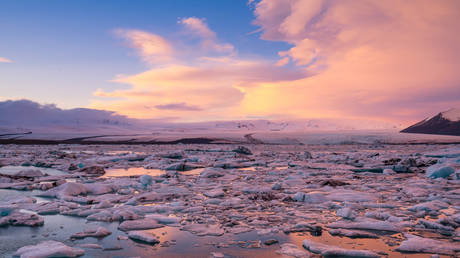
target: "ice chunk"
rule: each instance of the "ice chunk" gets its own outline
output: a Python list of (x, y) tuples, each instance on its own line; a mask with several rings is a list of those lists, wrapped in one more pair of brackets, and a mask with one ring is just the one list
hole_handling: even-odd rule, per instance
[(325, 257), (352, 257), (356, 258), (361, 257), (380, 257), (379, 255), (371, 251), (364, 250), (346, 249), (334, 246), (319, 243), (309, 240), (303, 240), (303, 247), (312, 252), (320, 254)]
[(431, 178), (446, 178), (452, 174), (455, 173), (455, 169), (450, 166), (446, 164), (439, 163), (431, 166), (426, 169), (426, 177)]
[(368, 230), (376, 230), (394, 232), (401, 232), (401, 227), (392, 223), (386, 221), (370, 220), (360, 220), (362, 221), (352, 222), (336, 222), (326, 225), (330, 228), (357, 229)]
[(103, 227), (99, 227), (96, 229), (88, 229), (82, 232), (79, 232), (71, 236), (71, 238), (80, 239), (88, 237), (102, 238), (103, 237), (110, 235), (111, 233), (110, 231)]
[(45, 176), (44, 175), (40, 170), (36, 169), (25, 169), (27, 170), (22, 170), (16, 173), (15, 176), (26, 177), (32, 177), (30, 178), (37, 177)]
[(128, 233), (128, 237), (131, 239), (143, 242), (150, 244), (156, 244), (160, 242), (155, 234), (152, 233), (147, 231), (131, 231)]
[(233, 152), (246, 155), (252, 155), (252, 153), (250, 149), (246, 147), (242, 146), (238, 146), (237, 148), (233, 150)]
[(150, 175), (143, 175), (139, 177), (139, 181), (143, 186), (147, 186), (152, 184), (153, 180), (153, 177)]
[(333, 201), (352, 202), (370, 202), (375, 201), (378, 199), (377, 198), (374, 194), (366, 192), (355, 191), (351, 190), (335, 190), (328, 195), (327, 198)]
[(165, 215), (155, 214), (149, 214), (145, 216), (147, 217), (145, 218), (149, 219), (153, 219), (157, 221), (158, 223), (163, 224), (176, 224), (180, 222), (180, 218), (176, 217), (164, 216)]
[(301, 192), (297, 192), (292, 198), (296, 201), (300, 202), (313, 203), (322, 203), (327, 201), (327, 199), (323, 193), (319, 192), (313, 192), (307, 193)]
[(206, 196), (212, 198), (217, 198), (224, 197), (224, 193), (222, 189), (215, 189), (202, 193)]
[(182, 230), (188, 231), (199, 236), (206, 236), (204, 235), (213, 236), (220, 236), (224, 234), (224, 230), (219, 227), (219, 225), (196, 224), (188, 224), (183, 227)]
[(426, 238), (424, 238), (409, 234), (404, 234), (407, 239), (402, 242), (400, 246), (396, 248), (397, 251), (406, 252), (432, 253), (441, 254), (452, 255), (456, 252), (460, 251), (460, 245), (454, 243)]
[(356, 213), (351, 209), (352, 208), (347, 207), (337, 210), (336, 215), (345, 219), (354, 220), (356, 216)]
[(49, 240), (51, 241), (43, 241), (36, 245), (25, 246), (17, 250), (14, 256), (24, 258), (37, 258), (58, 257), (76, 257), (84, 255), (84, 250), (79, 248), (73, 248), (66, 245), (60, 242)]
[(213, 168), (206, 168), (200, 173), (200, 177), (205, 178), (215, 178), (224, 176), (223, 169)]
[(118, 229), (123, 231), (138, 230), (149, 229), (153, 229), (163, 227), (163, 225), (159, 224), (157, 220), (146, 218), (147, 219), (131, 220), (122, 222), (119, 226)]
[(303, 250), (302, 250), (295, 245), (290, 243), (287, 243), (280, 245), (281, 249), (276, 252), (279, 254), (297, 258), (306, 258), (311, 257), (311, 254)]
[(364, 231), (357, 230), (337, 229), (330, 229), (332, 230), (328, 230), (329, 234), (336, 236), (344, 236), (352, 238), (379, 238), (379, 236), (375, 234)]

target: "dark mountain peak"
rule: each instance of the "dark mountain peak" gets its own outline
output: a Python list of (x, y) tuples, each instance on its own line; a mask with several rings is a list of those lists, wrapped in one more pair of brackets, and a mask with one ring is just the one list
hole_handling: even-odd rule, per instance
[(406, 133), (436, 134), (445, 135), (451, 135), (460, 136), (460, 109), (452, 109), (442, 112), (441, 112), (434, 116), (423, 120), (401, 131), (401, 132)]

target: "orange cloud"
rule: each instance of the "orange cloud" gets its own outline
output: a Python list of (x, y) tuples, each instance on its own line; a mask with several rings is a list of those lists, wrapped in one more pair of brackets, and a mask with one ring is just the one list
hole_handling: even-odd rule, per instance
[[(182, 120), (197, 121), (216, 119), (241, 118), (242, 114), (237, 110), (245, 96), (247, 89), (253, 87), (258, 87), (259, 83), (281, 81), (305, 77), (304, 73), (276, 67), (275, 65), (261, 61), (227, 58), (206, 58), (198, 60), (192, 65), (171, 64), (160, 68), (154, 68), (139, 74), (128, 76), (120, 76), (112, 81), (119, 83), (130, 85), (130, 89), (117, 90), (110, 92), (105, 92), (99, 89), (93, 94), (101, 99), (93, 101), (92, 107), (113, 110), (128, 116), (142, 118), (153, 118), (165, 116), (170, 117), (178, 117)], [(161, 108), (180, 103), (183, 108)], [(129, 109), (125, 108), (127, 104), (131, 105)], [(190, 112), (195, 113), (190, 118)]]
[[(190, 45), (192, 55), (176, 55), (177, 50), (172, 43), (165, 44), (160, 40), (152, 40), (149, 36), (126, 37), (145, 60), (165, 60), (161, 67), (155, 67), (138, 74), (117, 77), (112, 81), (129, 85), (128, 89), (105, 92), (100, 90), (96, 92), (92, 107), (114, 110), (129, 116), (148, 118), (173, 117), (182, 121), (191, 121), (217, 119), (239, 119), (247, 117), (326, 118), (379, 119), (395, 122), (411, 123), (427, 115), (460, 105), (460, 38), (458, 18), (460, 14), (460, 2), (447, 0), (432, 1), (428, 0), (405, 1), (337, 0), (319, 1), (299, 0), (262, 0), (254, 5), (255, 22), (260, 28), (262, 40), (289, 42), (291, 47), (279, 50), (280, 60), (276, 63), (261, 59), (240, 58), (233, 46), (221, 43), (203, 19), (193, 17), (180, 19), (179, 22), (190, 35), (199, 37), (201, 44), (197, 46)], [(150, 33), (138, 31), (138, 35), (155, 35)]]
[(115, 30), (115, 34), (123, 38), (128, 42), (129, 46), (137, 50), (139, 55), (145, 62), (152, 63), (163, 63), (167, 62), (172, 61), (173, 49), (170, 43), (162, 37), (155, 34), (149, 33), (144, 31), (136, 30), (131, 30), (119, 29)]
[[(315, 71), (317, 75), (290, 83), (288, 88), (274, 87), (269, 89), (276, 95), (288, 100), (271, 109), (284, 108), (299, 116), (322, 114), (345, 117), (362, 117), (388, 119), (399, 121), (416, 120), (428, 114), (460, 105), (460, 80), (458, 73), (460, 65), (460, 27), (458, 20), (460, 13), (460, 1), (433, 1), (427, 0), (405, 1), (336, 0), (326, 1), (291, 0), (263, 0), (255, 5), (256, 19), (254, 23), (262, 28), (262, 38), (266, 40), (283, 41), (293, 44), (292, 48), (279, 52), (281, 57), (280, 64), (286, 65), (288, 58), (297, 65), (306, 67), (310, 71)], [(451, 93), (457, 97), (452, 99)]]
[(141, 73), (132, 75), (118, 75), (112, 82), (129, 85), (129, 88), (110, 91), (96, 90), (93, 95), (97, 98), (93, 99), (90, 107), (113, 110), (130, 117), (143, 118), (151, 118), (174, 117), (182, 121), (198, 121), (222, 119), (235, 119), (244, 116), (243, 111), (239, 110), (248, 88), (257, 87), (262, 83), (289, 81), (303, 78), (308, 75), (303, 69), (291, 69), (280, 67), (273, 63), (260, 59), (249, 59), (237, 57), (231, 45), (219, 42), (216, 35), (202, 19), (192, 17), (180, 19), (180, 23), (191, 33), (200, 37), (202, 44), (197, 47), (204, 51), (192, 51), (195, 55), (188, 55), (186, 50), (179, 55), (173, 45), (158, 35), (141, 31), (117, 31), (121, 35), (129, 41), (129, 46), (135, 49), (146, 63), (161, 64)]
[(204, 19), (200, 19), (195, 17), (190, 17), (186, 18), (183, 18), (178, 21), (178, 23), (183, 25), (190, 33), (196, 35), (202, 39), (202, 45), (203, 49), (210, 51), (222, 52), (231, 53), (234, 51), (234, 46), (230, 44), (226, 43), (218, 43), (217, 37), (215, 33), (208, 26)]

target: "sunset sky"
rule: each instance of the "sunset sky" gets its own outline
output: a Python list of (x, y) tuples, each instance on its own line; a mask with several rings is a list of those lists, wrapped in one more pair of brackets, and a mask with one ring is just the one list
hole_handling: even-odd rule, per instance
[(109, 110), (134, 118), (151, 118), (185, 122), (210, 120), (336, 118), (369, 119), (408, 124), (447, 109), (460, 106), (460, 0), (387, 0), (274, 0), (248, 1), (244, 0), (194, 1), (183, 0), (145, 1), (63, 1), (59, 0), (29, 1), (0, 1), (0, 100), (15, 99), (28, 99), (42, 103), (53, 103), (62, 108), (84, 107)]

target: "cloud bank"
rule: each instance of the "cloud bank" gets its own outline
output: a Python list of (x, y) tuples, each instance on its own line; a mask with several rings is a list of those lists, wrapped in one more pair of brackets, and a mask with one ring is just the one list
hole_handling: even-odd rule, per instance
[(81, 130), (90, 129), (94, 129), (95, 126), (128, 126), (133, 124), (134, 120), (118, 115), (111, 111), (99, 110), (83, 108), (69, 109), (61, 109), (52, 104), (47, 104), (43, 105), (29, 100), (9, 100), (5, 101), (0, 101), (0, 126), (29, 127), (40, 127), (47, 128), (51, 131), (57, 127), (63, 126), (68, 127), (75, 127)]
[[(113, 110), (128, 116), (138, 118), (151, 118), (176, 117), (177, 121), (188, 122), (242, 118), (244, 113), (241, 109), (241, 104), (245, 99), (247, 90), (256, 87), (263, 83), (268, 83), (290, 81), (305, 77), (309, 73), (302, 69), (291, 69), (277, 66), (275, 62), (271, 62), (261, 59), (251, 59), (239, 57), (234, 46), (228, 43), (220, 42), (215, 32), (211, 30), (204, 19), (192, 17), (178, 19), (178, 24), (182, 27), (185, 41), (178, 45), (159, 35), (144, 31), (120, 29), (116, 30), (116, 35), (122, 38), (141, 58), (151, 68), (138, 74), (117, 76), (112, 82), (129, 85), (128, 89), (109, 91), (97, 90), (93, 95), (98, 98), (92, 101), (91, 107), (101, 109)], [(188, 37), (198, 40), (198, 44), (189, 44), (185, 49), (181, 47), (187, 42)]]
[(254, 4), (255, 22), (262, 30), (261, 39), (287, 42), (293, 45), (290, 49), (279, 52), (281, 64), (293, 63), (299, 66), (308, 65), (308, 69), (318, 71), (315, 76), (294, 82), (288, 90), (281, 88), (272, 88), (277, 94), (290, 101), (280, 104), (298, 114), (302, 109), (335, 116), (351, 116), (403, 120), (415, 120), (428, 114), (460, 105), (460, 78), (457, 73), (460, 68), (460, 28), (458, 21), (460, 13), (460, 2), (448, 0), (434, 1), (425, 0), (405, 1), (337, 0), (319, 1), (299, 0), (263, 0)]
[(117, 34), (134, 50), (150, 68), (138, 74), (118, 76), (112, 81), (128, 85), (127, 89), (109, 91), (97, 90), (91, 107), (112, 110), (131, 117), (147, 118), (175, 117), (181, 121), (238, 119), (250, 117), (301, 119), (306, 118), (324, 118), (377, 119), (395, 122), (411, 123), (429, 114), (460, 105), (460, 38), (458, 18), (460, 14), (460, 2), (449, 0), (380, 1), (366, 0), (263, 0), (249, 2), (255, 16), (253, 24), (258, 26), (261, 40), (277, 41), (288, 43), (290, 47), (278, 50), (279, 61), (274, 62), (263, 59), (239, 57), (236, 46), (221, 41), (203, 18), (191, 17), (181, 18), (177, 21), (185, 33), (183, 42), (173, 42), (162, 36), (139, 30), (117, 30)]

